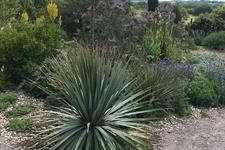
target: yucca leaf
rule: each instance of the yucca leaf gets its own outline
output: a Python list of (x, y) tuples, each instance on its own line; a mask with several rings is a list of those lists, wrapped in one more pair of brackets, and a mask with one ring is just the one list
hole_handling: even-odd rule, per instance
[(65, 101), (65, 105), (52, 111), (49, 111), (43, 123), (46, 122), (53, 123), (52, 125), (47, 124), (50, 129), (40, 133), (40, 137), (36, 138), (40, 140), (33, 139), (33, 145), (26, 149), (41, 149), (45, 148), (54, 150), (58, 149), (81, 150), (124, 150), (124, 144), (128, 145), (133, 149), (139, 149), (137, 145), (143, 144), (143, 140), (139, 137), (130, 133), (129, 130), (136, 130), (139, 132), (144, 133), (149, 126), (144, 124), (146, 120), (145, 118), (137, 118), (138, 114), (148, 113), (156, 110), (144, 110), (145, 106), (150, 102), (142, 101), (146, 97), (150, 97), (150, 91), (140, 91), (138, 87), (133, 84), (137, 82), (125, 66), (118, 62), (107, 61), (95, 55), (88, 52), (67, 52), (52, 60), (49, 66), (45, 66), (43, 71), (49, 83), (54, 90), (48, 92), (58, 96)]

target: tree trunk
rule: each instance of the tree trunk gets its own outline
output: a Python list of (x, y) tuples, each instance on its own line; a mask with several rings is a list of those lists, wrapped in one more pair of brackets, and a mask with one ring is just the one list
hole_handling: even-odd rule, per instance
[(156, 9), (159, 5), (159, 4), (158, 0), (148, 0), (148, 11), (155, 11)]

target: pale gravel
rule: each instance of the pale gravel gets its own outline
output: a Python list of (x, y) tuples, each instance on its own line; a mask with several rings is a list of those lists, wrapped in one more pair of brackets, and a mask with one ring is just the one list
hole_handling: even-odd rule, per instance
[(172, 125), (171, 130), (165, 130), (161, 133), (160, 138), (160, 140), (154, 147), (155, 150), (225, 150), (225, 108), (212, 108), (214, 109), (204, 110), (207, 113), (208, 117), (203, 118), (199, 117), (190, 119), (188, 119), (182, 123), (176, 125)]
[[(6, 144), (11, 146), (17, 149), (20, 149), (18, 148), (19, 143), (20, 143), (30, 138), (31, 136), (29, 132), (18, 133), (6, 130), (5, 125), (8, 123), (9, 119), (5, 117), (4, 118), (4, 113), (12, 109), (12, 106), (8, 108), (4, 112), (0, 113), (0, 143)], [(43, 103), (39, 100), (32, 97), (28, 96), (22, 92), (20, 91), (16, 93), (18, 93), (19, 97), (17, 101), (16, 105), (19, 105), (28, 103), (32, 103), (35, 108), (35, 112), (31, 113), (20, 118), (20, 119), (24, 118), (28, 118), (34, 114), (32, 113), (35, 113), (43, 111)], [(9, 92), (8, 90), (7, 92)]]

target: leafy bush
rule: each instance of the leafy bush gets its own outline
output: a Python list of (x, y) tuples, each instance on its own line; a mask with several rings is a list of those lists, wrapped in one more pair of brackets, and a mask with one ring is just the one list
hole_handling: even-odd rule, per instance
[(214, 88), (216, 92), (219, 97), (219, 104), (224, 105), (225, 103), (225, 91), (224, 93), (225, 89), (225, 66), (224, 62), (222, 63), (218, 63), (208, 64), (208, 69), (205, 70), (206, 72), (207, 77), (213, 82), (215, 86)]
[(218, 104), (218, 98), (219, 98), (215, 90), (214, 91), (214, 86), (213, 82), (212, 82), (203, 75), (195, 75), (193, 79), (189, 84), (188, 88), (187, 89), (187, 93), (189, 97), (191, 102), (194, 106), (205, 107), (217, 106)]
[(58, 94), (64, 97), (67, 102), (66, 106), (59, 109), (60, 112), (51, 111), (46, 117), (46, 122), (42, 120), (43, 125), (52, 121), (53, 125), (49, 127), (49, 132), (42, 132), (39, 137), (33, 138), (34, 147), (28, 147), (31, 149), (45, 147), (50, 147), (54, 149), (60, 148), (71, 149), (91, 149), (91, 147), (95, 149), (123, 149), (124, 143), (129, 143), (131, 148), (136, 149), (136, 144), (141, 144), (142, 142), (135, 135), (131, 135), (128, 129), (139, 129), (142, 127), (142, 123), (135, 119), (137, 114), (147, 113), (154, 110), (143, 111), (142, 108), (146, 105), (142, 102), (144, 91), (136, 92), (136, 90), (132, 85), (133, 78), (130, 78), (130, 75), (126, 69), (121, 63), (114, 63), (110, 61), (106, 61), (92, 54), (83, 51), (77, 53), (73, 52), (63, 55), (52, 61), (51, 65), (45, 68), (44, 71), (48, 81), (55, 88), (54, 94)]
[(221, 31), (219, 32), (215, 32), (210, 34), (204, 38), (202, 43), (203, 45), (208, 47), (211, 48), (221, 50), (225, 50), (225, 31)]
[(18, 98), (18, 95), (16, 93), (10, 92), (12, 93), (8, 93), (0, 95), (0, 111), (4, 111), (8, 106), (11, 106), (9, 105), (15, 103)]
[(10, 81), (14, 83), (18, 83), (23, 79), (29, 76), (32, 72), (36, 70), (37, 66), (48, 57), (57, 53), (57, 50), (62, 47), (63, 43), (61, 31), (59, 29), (55, 24), (44, 22), (37, 24), (24, 23), (20, 22), (16, 22), (6, 27), (0, 33), (0, 67), (4, 66), (3, 72), (7, 81)]
[(202, 72), (210, 81), (214, 83), (214, 88), (216, 92), (219, 97), (219, 104), (220, 104), (224, 105), (225, 103), (225, 68), (225, 61), (222, 59), (218, 57), (214, 56), (209, 57), (197, 56), (201, 58), (201, 64), (200, 62)]
[(15, 106), (12, 110), (5, 113), (5, 116), (9, 118), (13, 118), (18, 117), (31, 113), (34, 109), (33, 105), (30, 103), (31, 104), (21, 105)]
[(225, 21), (225, 6), (220, 6), (222, 7), (216, 7), (218, 8), (214, 10), (212, 14), (212, 16)]
[(190, 32), (197, 31), (195, 30), (203, 32), (206, 36), (207, 35), (213, 32), (216, 32), (225, 30), (225, 21), (221, 19), (209, 16), (210, 15), (202, 15), (199, 17), (191, 24), (190, 28), (192, 31)]
[[(154, 96), (155, 100), (152, 106), (148, 107), (151, 108), (158, 108), (169, 109), (170, 112), (173, 112), (183, 116), (190, 114), (190, 106), (188, 103), (188, 99), (185, 93), (185, 87), (187, 86), (188, 80), (185, 76), (184, 74), (185, 72), (175, 64), (174, 64), (155, 63), (157, 64), (143, 66), (140, 70), (137, 71), (137, 75), (141, 76), (140, 77), (140, 81), (144, 83), (140, 86), (144, 90), (149, 89), (153, 93), (150, 97)], [(162, 112), (155, 112), (156, 117), (157, 116), (161, 116), (166, 113)]]
[(18, 119), (13, 119), (11, 120), (10, 120), (8, 124), (5, 125), (7, 126), (5, 126), (7, 130), (12, 131), (19, 132), (23, 132), (28, 129), (33, 125), (33, 121), (30, 119), (22, 119), (24, 120)]
[(206, 78), (212, 82), (214, 86), (214, 90), (215, 90), (219, 98), (219, 104), (224, 105), (225, 103), (225, 92), (224, 94), (225, 88), (225, 61), (219, 57), (217, 56), (212, 56), (199, 55), (191, 57), (189, 61), (195, 65), (197, 67), (195, 67), (196, 72), (199, 72), (205, 75)]
[(189, 14), (191, 14), (195, 16), (199, 16), (201, 14), (207, 13), (211, 13), (213, 11), (213, 7), (216, 7), (211, 4), (194, 2), (195, 3), (184, 4), (184, 6), (187, 10)]

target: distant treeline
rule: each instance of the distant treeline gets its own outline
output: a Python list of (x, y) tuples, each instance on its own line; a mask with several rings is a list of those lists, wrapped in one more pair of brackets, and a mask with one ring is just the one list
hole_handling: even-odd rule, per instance
[[(208, 3), (225, 3), (225, 1), (213, 0), (214, 1), (207, 0), (209, 1), (203, 0), (205, 1), (199, 1), (195, 0), (197, 1), (193, 0), (176, 0), (178, 1), (170, 0), (160, 0), (160, 2), (169, 2), (174, 3), (175, 2), (190, 3), (196, 3), (200, 2), (203, 3), (201, 2)], [(132, 3), (147, 3), (147, 0), (131, 0)]]

